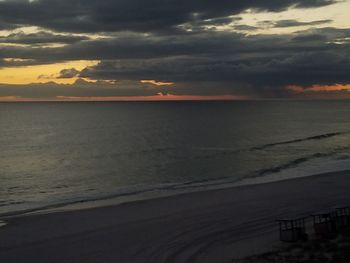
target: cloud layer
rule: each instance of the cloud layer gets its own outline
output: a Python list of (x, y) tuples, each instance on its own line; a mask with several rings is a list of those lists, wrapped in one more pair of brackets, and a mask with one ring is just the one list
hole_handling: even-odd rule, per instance
[(337, 0), (273, 0), (263, 1), (259, 0), (243, 1), (209, 0), (170, 0), (165, 2), (162, 0), (134, 0), (130, 1), (122, 0), (105, 0), (101, 1), (89, 0), (40, 0), (36, 1), (18, 0), (0, 1), (0, 23), (3, 27), (17, 25), (34, 25), (59, 31), (70, 32), (93, 32), (126, 30), (142, 32), (159, 31), (163, 31), (168, 32), (169, 28), (192, 21), (199, 20), (216, 19), (238, 14), (245, 10), (249, 9), (269, 11), (279, 11), (284, 10), (290, 7), (303, 8), (309, 8), (329, 5), (334, 4)]
[[(287, 89), (291, 86), (297, 86), (304, 90), (315, 85), (346, 85), (350, 83), (350, 29), (331, 27), (333, 20), (329, 18), (305, 21), (299, 21), (295, 19), (266, 20), (254, 25), (241, 24), (241, 15), (246, 12), (278, 12), (298, 8), (314, 8), (336, 4), (336, 0), (283, 0), (253, 1), (175, 0), (165, 1), (159, 0), (136, 0), (130, 1), (116, 0), (39, 0), (35, 1), (19, 0), (0, 1), (0, 29), (12, 30), (23, 27), (34, 26), (38, 28), (35, 32), (14, 31), (0, 38), (0, 68), (48, 64), (79, 60), (96, 60), (100, 61), (97, 65), (80, 70), (73, 68), (64, 68), (57, 72), (52, 73), (57, 79), (82, 78), (100, 81), (93, 85), (88, 85), (94, 92), (85, 91), (87, 95), (96, 96), (95, 89), (105, 81), (122, 84), (129, 88), (138, 86), (128, 93), (126, 88), (121, 94), (155, 94), (163, 90), (173, 93), (198, 94), (239, 94), (255, 97), (285, 97), (292, 96), (296, 89)], [(282, 34), (264, 33), (253, 33), (267, 27), (274, 28), (303, 28), (297, 31)], [(67, 91), (67, 86), (54, 85), (56, 96), (60, 92), (73, 96), (82, 94)], [(105, 86), (99, 90), (101, 96), (120, 94), (108, 86), (108, 93)], [(174, 83), (174, 85), (162, 85), (152, 90), (152, 82), (157, 83)], [(8, 85), (2, 85), (0, 91), (9, 96)], [(51, 91), (41, 93), (54, 96)], [(148, 84), (140, 80), (149, 80)], [(40, 90), (46, 87), (40, 85)], [(85, 86), (82, 90), (89, 89)]]

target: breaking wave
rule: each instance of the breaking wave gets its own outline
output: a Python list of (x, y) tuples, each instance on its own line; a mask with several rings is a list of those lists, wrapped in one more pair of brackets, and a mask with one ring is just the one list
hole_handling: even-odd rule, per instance
[(337, 136), (346, 134), (349, 132), (335, 132), (333, 133), (328, 133), (314, 136), (303, 138), (292, 140), (285, 141), (267, 144), (264, 145), (251, 148), (251, 150), (264, 150), (264, 149), (280, 145), (283, 145), (296, 143), (314, 140), (319, 140), (326, 139)]

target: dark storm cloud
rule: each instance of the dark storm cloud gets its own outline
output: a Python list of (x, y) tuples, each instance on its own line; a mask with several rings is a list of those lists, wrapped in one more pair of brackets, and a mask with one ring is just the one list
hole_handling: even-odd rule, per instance
[(342, 50), (338, 50), (301, 52), (293, 54), (283, 53), (259, 54), (255, 57), (249, 57), (238, 59), (233, 56), (224, 58), (197, 58), (193, 57), (187, 58), (126, 61), (106, 61), (102, 62), (96, 66), (85, 69), (80, 75), (84, 77), (90, 77), (96, 79), (155, 79), (164, 81), (187, 82), (216, 82), (247, 83), (257, 87), (266, 85), (279, 87), (287, 85), (300, 85), (304, 86), (316, 84), (325, 84), (329, 85), (339, 83), (350, 83), (350, 77), (348, 73), (350, 69), (350, 48), (348, 47)]
[(0, 18), (0, 30), (11, 30), (17, 28), (17, 25), (13, 24), (9, 24), (3, 21), (2, 22)]
[(287, 19), (289, 20), (276, 20), (278, 21), (267, 20), (258, 22), (258, 26), (262, 28), (284, 28), (291, 27), (310, 26), (314, 26), (319, 25), (332, 23), (334, 21), (332, 20), (326, 19), (328, 20), (318, 20), (305, 22), (292, 19)]
[(312, 26), (324, 24), (328, 24), (333, 22), (333, 20), (329, 20), (329, 19), (327, 20), (319, 20), (307, 22), (305, 22), (294, 20), (281, 20), (274, 22), (272, 22), (273, 26), (274, 27), (279, 28), (288, 27), (307, 26)]
[(0, 59), (0, 69), (4, 67), (12, 67), (29, 66), (35, 64), (39, 63), (34, 60), (22, 60), (10, 59), (6, 60), (4, 59)]
[[(0, 58), (9, 58), (32, 59), (39, 61), (48, 63), (72, 60), (80, 60), (84, 59), (88, 60), (139, 59), (151, 59), (167, 57), (184, 56), (196, 57), (197, 56), (215, 57), (244, 56), (248, 54), (253, 57), (259, 53), (272, 53), (285, 52), (288, 56), (292, 52), (328, 50), (334, 46), (328, 43), (340, 38), (347, 38), (350, 34), (350, 30), (345, 29), (325, 28), (327, 29), (308, 31), (301, 31), (297, 34), (285, 35), (263, 35), (247, 36), (243, 34), (231, 32), (223, 32), (207, 31), (199, 33), (181, 35), (159, 36), (148, 36), (146, 37), (141, 34), (130, 36), (107, 39), (84, 41), (61, 47), (54, 48), (36, 47), (24, 47), (0, 46)], [(322, 35), (326, 41), (321, 41), (317, 43), (306, 41), (298, 41), (298, 37), (306, 37), (313, 38), (316, 36)]]
[[(317, 84), (326, 85), (350, 83), (350, 43), (336, 44), (331, 41), (347, 40), (350, 35), (348, 29), (325, 28), (320, 30), (302, 31), (297, 34), (285, 35), (258, 35), (249, 37), (237, 34), (233, 35), (217, 33), (216, 37), (222, 40), (217, 42), (211, 37), (210, 43), (230, 43), (219, 45), (213, 49), (204, 41), (193, 43), (198, 43), (197, 49), (198, 53), (191, 51), (180, 56), (148, 59), (136, 59), (106, 60), (94, 67), (88, 68), (82, 71), (81, 76), (97, 79), (155, 79), (164, 81), (185, 82), (207, 82), (217, 87), (222, 82), (226, 83), (227, 91), (235, 89), (236, 84), (253, 86), (258, 90), (265, 86), (279, 89), (288, 85), (298, 85), (305, 86)], [(200, 53), (202, 43), (204, 47)]]
[(326, 37), (330, 41), (338, 39), (350, 38), (350, 28), (342, 28), (324, 27), (326, 28), (313, 29), (305, 30), (296, 32), (296, 34), (303, 36), (308, 35), (322, 35)]
[(350, 29), (342, 29), (329, 27), (325, 27), (327, 28), (313, 29), (296, 32), (296, 36), (292, 39), (295, 42), (304, 43), (308, 42), (310, 43), (312, 42), (317, 45), (316, 42), (318, 42), (318, 45), (322, 45), (322, 43), (327, 43), (331, 42), (339, 44), (344, 44), (349, 43), (350, 31)]
[(54, 34), (46, 32), (41, 31), (41, 32), (26, 34), (22, 32), (17, 33), (13, 33), (6, 36), (0, 37), (0, 43), (4, 43), (25, 44), (31, 45), (36, 44), (43, 44), (58, 43), (71, 44), (80, 41), (84, 40), (88, 40), (89, 38), (85, 36), (76, 36), (70, 35)]
[(309, 34), (305, 35), (299, 35), (293, 38), (293, 41), (302, 42), (324, 42), (328, 40), (328, 37), (324, 35), (320, 34)]
[[(178, 49), (178, 56), (146, 59), (136, 59), (106, 60), (94, 67), (88, 68), (82, 71), (81, 76), (97, 79), (140, 79), (144, 78), (178, 82), (209, 82), (213, 83), (222, 81), (234, 84), (248, 84), (260, 88), (264, 85), (278, 87), (289, 85), (297, 85), (306, 86), (316, 84), (323, 84), (327, 85), (349, 83), (350, 77), (348, 73), (350, 69), (350, 45), (346, 43), (340, 44), (331, 42), (349, 39), (350, 31), (346, 29), (325, 28), (311, 31), (302, 31), (297, 34), (275, 36), (269, 35), (246, 36), (241, 34), (213, 33), (204, 33), (207, 37), (201, 41), (192, 41), (198, 44), (195, 50)], [(193, 35), (194, 40), (199, 35)], [(173, 46), (174, 53), (177, 46)], [(233, 87), (228, 85), (228, 90)]]
[(20, 47), (0, 47), (0, 59), (5, 57), (32, 59), (37, 63), (50, 63), (68, 60), (91, 59), (103, 60), (97, 66), (87, 68), (80, 73), (80, 77), (88, 77), (101, 80), (130, 80), (151, 79), (184, 83), (197, 83), (209, 82), (215, 89), (222, 82), (226, 82), (226, 92), (233, 90), (238, 86), (250, 85), (260, 89), (263, 85), (278, 88), (288, 85), (338, 84), (350, 82), (350, 77), (348, 73), (350, 69), (350, 46), (347, 40), (350, 36), (350, 29), (323, 28), (303, 31), (294, 34), (276, 35), (256, 35), (248, 36), (240, 33), (207, 31), (187, 35), (153, 36), (145, 37), (141, 34), (130, 36), (99, 40), (82, 41), (64, 47), (54, 48)]
[[(316, 84), (326, 85), (350, 83), (350, 29), (325, 28), (305, 30), (288, 34), (265, 34), (249, 35), (260, 28), (239, 23), (241, 12), (248, 9), (254, 12), (266, 10), (276, 12), (292, 8), (311, 8), (333, 4), (338, 1), (328, 0), (271, 0), (267, 1), (187, 0), (135, 0), (131, 1), (117, 0), (40, 0), (31, 2), (24, 0), (0, 1), (0, 29), (21, 26), (39, 26), (43, 31), (31, 34), (15, 33), (0, 38), (0, 67), (35, 65), (77, 60), (97, 60), (101, 62), (95, 66), (86, 68), (80, 72), (73, 68), (64, 69), (51, 75), (60, 78), (84, 77), (102, 81), (106, 80), (121, 81), (116, 87), (104, 86), (103, 81), (93, 85), (81, 81), (72, 86), (51, 84), (45, 85), (26, 85), (27, 89), (16, 87), (19, 96), (33, 94), (44, 97), (57, 95), (82, 96), (153, 95), (160, 91), (176, 94), (240, 94), (256, 96), (285, 97), (289, 95), (285, 88), (289, 85), (310, 86)], [(267, 21), (259, 26), (276, 27), (315, 26), (332, 22), (332, 20), (303, 21), (289, 20)], [(174, 86), (151, 90), (138, 82), (142, 79), (175, 82)], [(98, 38), (78, 35), (72, 33), (98, 33), (104, 38)], [(7, 94), (15, 87), (0, 86), (0, 94)], [(216, 31), (221, 26), (226, 26), (227, 31)], [(48, 33), (45, 29), (65, 33)], [(56, 43), (65, 44), (60, 46), (44, 45)]]
[(24, 47), (0, 46), (0, 58), (11, 58), (34, 59), (44, 62), (55, 62), (69, 60), (76, 60), (87, 59), (91, 60), (108, 59), (124, 59), (137, 58), (135, 59), (165, 57), (185, 55), (214, 54), (218, 54), (237, 49), (238, 50), (242, 40), (243, 35), (235, 33), (204, 32), (199, 34), (194, 34), (164, 36), (156, 36), (145, 37), (141, 34), (129, 37), (118, 37), (109, 39), (85, 41), (62, 47), (53, 48), (37, 47)]
[(237, 14), (247, 9), (259, 10), (278, 11), (284, 10), (290, 7), (301, 8), (309, 8), (329, 5), (338, 2), (335, 0), (271, 0), (267, 1), (255, 0), (250, 1), (204, 0), (170, 0), (165, 2), (162, 0), (150, 0), (146, 1), (142, 0), (118, 0), (120, 1), (110, 0), (99, 1), (91, 0), (43, 0), (35, 1), (13, 0), (13, 1), (0, 1), (0, 24), (11, 25), (33, 25), (58, 31), (73, 32), (92, 32), (128, 30), (142, 32), (163, 31), (181, 24), (193, 21), (213, 19), (229, 19), (225, 17)]
[(259, 29), (259, 27), (251, 26), (247, 25), (243, 25), (243, 24), (241, 25), (236, 25), (233, 27), (235, 30), (242, 31), (254, 31)]

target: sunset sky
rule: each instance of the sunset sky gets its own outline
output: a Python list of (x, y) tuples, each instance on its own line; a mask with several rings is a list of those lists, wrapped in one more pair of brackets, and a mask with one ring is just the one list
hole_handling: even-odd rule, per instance
[(0, 0), (0, 101), (55, 100), (116, 100), (247, 99), (276, 99), (280, 98), (335, 99), (350, 98), (350, 0), (254, 0), (250, 1), (204, 0), (98, 0)]

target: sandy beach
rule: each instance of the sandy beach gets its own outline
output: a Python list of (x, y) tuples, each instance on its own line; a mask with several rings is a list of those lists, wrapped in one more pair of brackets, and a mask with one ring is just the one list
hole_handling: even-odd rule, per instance
[(276, 249), (281, 245), (278, 239), (277, 218), (304, 216), (325, 209), (330, 209), (336, 206), (350, 204), (350, 171), (343, 171), (277, 182), (184, 194), (169, 197), (140, 201), (105, 207), (56, 213), (19, 216), (10, 218), (0, 218), (6, 225), (0, 228), (0, 261), (5, 263), (82, 262), (154, 263), (161, 262), (232, 262), (236, 259)]

